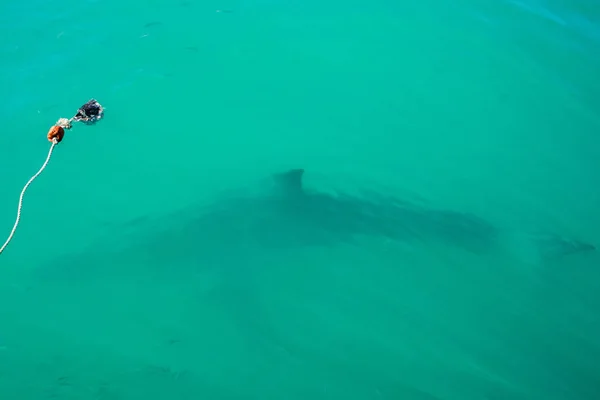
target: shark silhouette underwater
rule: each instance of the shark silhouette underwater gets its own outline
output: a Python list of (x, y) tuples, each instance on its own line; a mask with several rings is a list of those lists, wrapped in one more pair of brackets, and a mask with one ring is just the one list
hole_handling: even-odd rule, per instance
[[(594, 252), (597, 248), (590, 243), (568, 239), (553, 233), (532, 233), (512, 231), (497, 227), (482, 218), (466, 213), (432, 208), (396, 198), (381, 196), (352, 195), (347, 193), (317, 191), (304, 186), (304, 169), (293, 169), (276, 174), (257, 190), (244, 191), (227, 196), (205, 206), (183, 210), (179, 214), (156, 220), (151, 226), (135, 226), (133, 234), (120, 239), (115, 250), (103, 250), (97, 257), (113, 259), (127, 254), (128, 259), (141, 262), (148, 261), (154, 264), (186, 262), (205, 265), (239, 261), (257, 253), (277, 249), (301, 248), (315, 246), (334, 246), (345, 243), (355, 243), (366, 237), (377, 238), (388, 241), (408, 243), (419, 241), (426, 244), (433, 241), (476, 254), (486, 254), (500, 250), (527, 253), (527, 260), (538, 263), (580, 253)], [(80, 267), (68, 268), (74, 274), (81, 274)], [(66, 259), (59, 263), (64, 266)]]
[[(184, 302), (169, 298), (171, 308), (194, 309), (194, 302), (215, 305), (248, 340), (248, 349), (259, 353), (279, 354), (275, 347), (287, 348), (291, 340), (272, 319), (274, 293), (280, 289), (279, 267), (296, 268), (305, 264), (302, 250), (314, 248), (337, 248), (336, 255), (347, 255), (344, 245), (357, 249), (361, 246), (377, 259), (377, 243), (416, 245), (417, 252), (440, 247), (436, 244), (475, 254), (475, 258), (515, 252), (516, 260), (540, 264), (579, 253), (583, 255), (595, 252), (595, 246), (581, 241), (567, 239), (555, 234), (534, 234), (506, 231), (481, 218), (465, 213), (436, 209), (416, 202), (375, 194), (323, 191), (313, 189), (304, 184), (304, 169), (294, 169), (271, 176), (259, 185), (228, 193), (170, 214), (132, 222), (110, 241), (94, 244), (87, 250), (57, 258), (35, 269), (33, 278), (46, 290), (57, 290), (62, 296), (65, 289), (104, 286), (109, 290), (116, 288), (147, 287), (151, 298), (139, 297), (142, 303), (154, 304), (155, 288), (162, 285), (176, 287)], [(180, 321), (182, 329), (194, 329), (189, 321)], [(364, 264), (367, 275), (374, 266)], [(203, 313), (189, 317), (203, 319)], [(316, 278), (308, 276), (307, 283)], [(326, 277), (327, 270), (321, 270)]]

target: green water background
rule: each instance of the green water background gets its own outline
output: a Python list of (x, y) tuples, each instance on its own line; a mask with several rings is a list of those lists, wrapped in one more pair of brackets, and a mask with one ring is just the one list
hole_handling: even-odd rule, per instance
[[(420, 399), (595, 399), (600, 392), (599, 258), (580, 254), (543, 266), (516, 265), (445, 249), (397, 249), (375, 242), (360, 248), (300, 249), (289, 254), (264, 254), (252, 280), (252, 302), (235, 291), (219, 291), (223, 277), (216, 272), (160, 284), (142, 276), (81, 284), (36, 282), (32, 271), (90, 246), (101, 252), (106, 234), (118, 242), (126, 222), (183, 208), (206, 196), (289, 167), (301, 167), (337, 181), (416, 195), (444, 208), (470, 211), (502, 226), (545, 229), (596, 244), (600, 243), (599, 98), (600, 9), (591, 1), (395, 2), (156, 1), (121, 3), (108, 1), (6, 2), (0, 6), (2, 144), (0, 148), (0, 226), (8, 233), (13, 223), (19, 191), (44, 160), (48, 147), (45, 132), (60, 117), (69, 117), (92, 96), (106, 105), (106, 119), (96, 126), (76, 126), (56, 149), (48, 168), (29, 189), (18, 234), (0, 260), (0, 395), (6, 399), (295, 398)], [(124, 258), (106, 268), (130, 269)]]

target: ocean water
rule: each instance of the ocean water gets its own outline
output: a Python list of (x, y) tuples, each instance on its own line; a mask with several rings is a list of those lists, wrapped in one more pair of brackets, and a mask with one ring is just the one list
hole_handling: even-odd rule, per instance
[[(0, 117), (4, 125), (0, 150), (0, 229), (8, 236), (15, 219), (20, 190), (44, 162), (49, 148), (46, 133), (59, 117), (70, 117), (92, 96), (106, 107), (105, 118), (93, 126), (76, 124), (55, 149), (47, 168), (27, 190), (21, 221), (13, 241), (0, 256), (0, 395), (2, 399), (570, 399), (600, 399), (600, 255), (591, 247), (600, 245), (600, 113), (600, 9), (594, 1), (361, 1), (149, 1), (123, 2), (96, 0), (49, 2), (29, 0), (0, 4)], [(246, 201), (267, 196), (261, 181), (292, 168), (304, 168), (307, 188), (348, 194), (298, 210), (270, 208), (271, 203)], [(513, 232), (506, 241), (483, 242), (484, 252), (468, 248), (489, 232), (459, 216), (469, 214), (484, 220), (498, 232)], [(398, 221), (385, 216), (398, 210), (391, 198), (420, 205), (420, 211)], [(535, 256), (534, 235), (549, 236), (550, 257)], [(379, 197), (369, 215), (356, 212), (369, 196)]]

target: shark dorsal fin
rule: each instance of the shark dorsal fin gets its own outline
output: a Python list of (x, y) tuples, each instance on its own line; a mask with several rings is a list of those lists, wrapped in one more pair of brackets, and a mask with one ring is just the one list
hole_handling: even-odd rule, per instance
[(304, 169), (291, 169), (286, 172), (278, 174), (275, 177), (276, 181), (282, 190), (288, 193), (298, 194), (303, 192), (303, 185), (302, 178), (303, 180)]

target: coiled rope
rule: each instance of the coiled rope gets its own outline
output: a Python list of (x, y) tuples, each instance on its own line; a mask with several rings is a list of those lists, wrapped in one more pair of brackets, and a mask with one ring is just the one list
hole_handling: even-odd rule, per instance
[(20, 195), (17, 213), (17, 217), (11, 232), (8, 238), (5, 242), (0, 249), (0, 254), (4, 251), (12, 239), (15, 233), (19, 223), (21, 215), (23, 200), (26, 191), (30, 185), (44, 170), (48, 164), (55, 146), (58, 144), (58, 140), (55, 138), (53, 138), (47, 157), (44, 163), (37, 173), (30, 178), (23, 188)]

